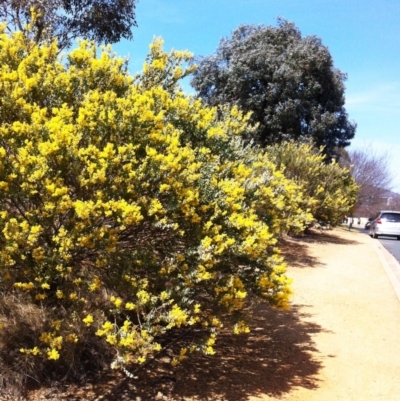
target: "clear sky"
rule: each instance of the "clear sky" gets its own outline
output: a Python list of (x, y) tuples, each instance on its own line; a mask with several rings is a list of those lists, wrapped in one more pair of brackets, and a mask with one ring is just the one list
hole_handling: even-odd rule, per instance
[(281, 17), (295, 23), (303, 35), (315, 35), (321, 38), (324, 45), (328, 46), (336, 67), (349, 75), (346, 84), (346, 107), (350, 119), (358, 124), (356, 135), (349, 149), (354, 149), (371, 143), (378, 152), (389, 151), (391, 171), (394, 177), (394, 189), (400, 193), (400, 0), (221, 0), (140, 0), (136, 5), (138, 27), (133, 29), (134, 41), (123, 41), (113, 46), (114, 51), (122, 56), (130, 55), (130, 69), (133, 74), (141, 69), (150, 44), (154, 36), (162, 36), (165, 42), (165, 49), (189, 50), (196, 56), (207, 55), (215, 51), (221, 38), (228, 36), (239, 24), (251, 24), (276, 25), (276, 18)]

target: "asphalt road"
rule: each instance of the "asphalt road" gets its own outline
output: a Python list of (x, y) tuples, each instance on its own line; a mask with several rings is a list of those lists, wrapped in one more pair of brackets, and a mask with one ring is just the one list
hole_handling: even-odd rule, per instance
[[(400, 241), (395, 238), (391, 237), (379, 237), (377, 240), (394, 256), (396, 260), (400, 263)], [(359, 232), (365, 233), (365, 235), (369, 235), (369, 230), (362, 229), (362, 228), (355, 225), (354, 228), (357, 228)]]
[[(390, 237), (380, 237), (375, 241), (378, 241), (394, 256), (396, 260), (400, 263), (400, 240), (399, 242), (396, 238)], [(356, 226), (357, 230), (367, 235), (369, 235), (369, 230), (365, 230)]]
[(400, 264), (400, 241), (395, 238), (385, 237), (379, 237), (378, 239), (382, 244), (396, 259)]

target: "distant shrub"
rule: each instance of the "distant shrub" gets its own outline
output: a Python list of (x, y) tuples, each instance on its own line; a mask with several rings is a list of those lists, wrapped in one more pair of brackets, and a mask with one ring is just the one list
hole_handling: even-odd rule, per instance
[(269, 158), (277, 167), (282, 170), (286, 178), (291, 180), (300, 187), (303, 195), (303, 200), (300, 204), (302, 210), (309, 210), (313, 218), (324, 223), (328, 223), (332, 225), (337, 225), (352, 208), (356, 201), (358, 188), (348, 169), (341, 166), (337, 162), (326, 163), (322, 150), (317, 149), (310, 143), (297, 143), (292, 141), (288, 141), (277, 145), (267, 147), (266, 152)]

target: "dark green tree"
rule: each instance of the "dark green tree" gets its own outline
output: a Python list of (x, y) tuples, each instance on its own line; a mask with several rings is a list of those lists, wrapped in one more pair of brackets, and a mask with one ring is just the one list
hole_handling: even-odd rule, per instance
[[(0, 19), (8, 24), (8, 30), (18, 30), (32, 35), (36, 43), (40, 43), (57, 38), (59, 49), (69, 47), (74, 39), (80, 37), (106, 43), (117, 43), (121, 38), (132, 39), (131, 26), (137, 26), (135, 15), (135, 6), (138, 0), (0, 0)], [(28, 32), (26, 26), (30, 23), (34, 24)], [(32, 10), (34, 10), (36, 17), (32, 22)]]
[(311, 138), (317, 147), (324, 146), (329, 160), (335, 153), (335, 148), (342, 148), (348, 146), (355, 133), (356, 125), (349, 121), (344, 105), (345, 101), (344, 95), (346, 75), (333, 66), (333, 61), (329, 51), (316, 36), (302, 36), (298, 28), (292, 23), (279, 19), (278, 27), (246, 25), (239, 26), (230, 37), (222, 39), (216, 52), (210, 56), (197, 58), (198, 68), (191, 83), (201, 98), (212, 106), (224, 104), (236, 105), (245, 112), (252, 112), (252, 122), (258, 125), (254, 140), (263, 146), (289, 140), (301, 140), (305, 138)]

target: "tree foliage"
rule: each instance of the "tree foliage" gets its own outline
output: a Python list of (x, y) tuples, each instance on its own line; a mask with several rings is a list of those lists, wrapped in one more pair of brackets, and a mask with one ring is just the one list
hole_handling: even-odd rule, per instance
[(355, 124), (349, 121), (344, 105), (345, 100), (344, 96), (346, 75), (334, 67), (332, 58), (327, 47), (315, 36), (303, 37), (295, 24), (279, 19), (278, 27), (245, 25), (238, 27), (229, 38), (222, 39), (215, 54), (197, 59), (198, 65), (192, 83), (199, 96), (210, 105), (236, 105), (243, 111), (252, 113), (251, 122), (258, 125), (254, 139), (263, 146), (289, 140), (299, 141), (305, 138), (311, 138), (317, 147), (324, 146), (324, 151), (329, 157), (333, 155), (335, 147), (346, 147), (355, 134)]
[(8, 23), (9, 29), (23, 32), (30, 35), (36, 43), (48, 42), (57, 37), (59, 49), (71, 46), (73, 40), (77, 38), (84, 38), (100, 42), (111, 43), (118, 42), (121, 38), (132, 39), (131, 27), (136, 26), (135, 9), (136, 0), (2, 0), (0, 4), (0, 19)]

